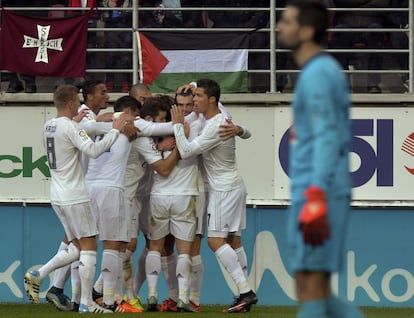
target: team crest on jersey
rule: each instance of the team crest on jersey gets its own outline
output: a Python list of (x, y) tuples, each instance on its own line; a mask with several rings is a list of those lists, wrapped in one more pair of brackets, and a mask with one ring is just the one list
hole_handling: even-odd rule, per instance
[(84, 140), (84, 142), (90, 139), (85, 130), (80, 130), (79, 133), (79, 135), (83, 142)]
[(95, 121), (95, 119), (91, 113), (90, 115), (89, 111), (85, 116), (89, 121)]

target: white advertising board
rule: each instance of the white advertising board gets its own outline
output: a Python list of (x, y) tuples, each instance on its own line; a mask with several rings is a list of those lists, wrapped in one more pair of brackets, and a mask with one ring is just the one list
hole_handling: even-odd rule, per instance
[[(384, 206), (403, 205), (411, 206), (413, 201), (414, 165), (414, 109), (399, 107), (359, 107), (352, 109), (352, 135), (351, 170), (353, 182), (353, 200), (363, 205), (368, 202), (383, 202)], [(228, 106), (235, 122), (247, 126), (252, 133), (252, 137), (247, 140), (237, 139), (238, 164), (248, 189), (248, 204), (271, 205), (287, 204), (289, 199), (289, 178), (287, 174), (288, 143), (284, 136), (292, 122), (291, 114), (289, 106), (257, 107)], [(55, 109), (51, 107), (41, 107), (37, 106), (27, 107), (0, 107), (1, 128), (0, 167), (0, 202), (48, 202), (49, 178), (42, 142), (42, 128), (45, 120), (55, 115)]]

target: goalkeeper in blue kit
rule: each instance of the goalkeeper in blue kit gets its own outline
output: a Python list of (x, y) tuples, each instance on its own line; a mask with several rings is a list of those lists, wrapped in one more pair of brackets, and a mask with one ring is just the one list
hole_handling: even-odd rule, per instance
[(364, 316), (357, 308), (333, 295), (330, 288), (330, 274), (340, 270), (345, 252), (344, 245), (350, 208), (350, 195), (351, 189), (349, 169), (350, 131), (349, 109), (350, 103), (348, 82), (339, 65), (333, 58), (322, 50), (323, 43), (327, 36), (328, 18), (327, 10), (321, 1), (305, 0), (290, 1), (278, 24), (278, 39), (281, 45), (292, 50), (293, 56), (301, 71), (295, 90), (293, 105), (294, 122), (290, 134), (290, 168), (292, 204), (289, 211), (287, 229), (291, 268), (295, 276), (297, 298), (300, 304), (298, 317), (319, 318), (325, 317), (358, 318)]

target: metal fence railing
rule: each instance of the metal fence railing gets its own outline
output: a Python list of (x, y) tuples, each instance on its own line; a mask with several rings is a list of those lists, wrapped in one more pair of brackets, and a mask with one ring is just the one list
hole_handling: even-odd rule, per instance
[[(295, 75), (298, 71), (295, 67), (288, 63), (288, 50), (278, 47), (277, 41), (276, 22), (283, 8), (277, 7), (277, 0), (270, 0), (270, 7), (181, 7), (177, 8), (155, 7), (138, 7), (138, 0), (133, 0), (130, 7), (111, 8), (103, 7), (97, 8), (101, 17), (106, 13), (111, 13), (115, 11), (127, 13), (130, 17), (128, 26), (122, 27), (109, 27), (99, 23), (92, 23), (88, 29), (89, 34), (104, 40), (110, 32), (120, 32), (131, 33), (136, 30), (148, 32), (200, 31), (205, 32), (215, 31), (226, 32), (247, 32), (261, 35), (264, 40), (262, 46), (249, 47), (249, 61), (248, 74), (251, 79), (249, 90), (255, 92), (256, 78), (261, 83), (258, 92), (275, 92), (286, 86), (294, 84)], [(408, 16), (406, 29), (404, 25), (381, 25), (373, 27), (337, 27), (334, 23), (329, 30), (330, 38), (343, 34), (365, 34), (369, 37), (378, 34), (384, 35), (384, 44), (379, 47), (361, 46), (351, 46), (333, 47), (329, 42), (326, 50), (335, 56), (340, 57), (346, 55), (351, 59), (369, 60), (378, 57), (385, 61), (379, 68), (370, 67), (367, 63), (361, 67), (349, 67), (345, 69), (351, 78), (376, 76), (391, 83), (388, 92), (403, 92), (393, 88), (399, 86), (398, 79), (405, 78), (406, 92), (414, 94), (414, 1), (408, 1), (408, 7), (404, 8), (330, 8), (331, 14), (337, 16), (346, 12), (353, 14), (378, 14), (382, 15), (399, 14)], [(130, 81), (134, 83), (139, 82), (139, 67), (136, 40), (131, 34), (131, 44), (127, 47), (108, 47), (101, 43), (97, 45), (90, 45), (87, 50), (89, 59), (101, 57), (105, 60), (105, 54), (113, 53), (129, 55), (129, 61), (125, 67), (114, 68), (102, 63), (94, 66), (89, 63), (86, 71), (88, 76), (100, 76), (106, 78), (115, 74), (128, 74)], [(146, 12), (152, 12), (199, 13), (199, 17), (207, 20), (207, 25), (200, 27), (186, 27), (182, 26), (174, 27), (153, 26), (147, 27), (140, 24), (140, 17)], [(215, 27), (206, 17), (215, 13), (227, 13), (235, 14), (260, 14), (265, 17), (265, 25), (253, 26)], [(85, 8), (46, 7), (38, 7), (34, 8), (22, 7), (6, 7), (6, 9), (26, 12), (81, 11)], [(393, 47), (388, 38), (398, 34), (407, 34), (407, 46)], [(3, 71), (0, 75), (0, 80), (8, 73)], [(401, 61), (405, 61), (406, 68), (401, 67)], [(355, 90), (357, 85), (351, 80)]]

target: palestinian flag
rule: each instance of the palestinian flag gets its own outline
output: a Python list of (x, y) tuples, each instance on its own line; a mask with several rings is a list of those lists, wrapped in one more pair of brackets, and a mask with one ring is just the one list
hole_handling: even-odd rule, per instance
[(162, 32), (144, 32), (145, 36), (159, 49), (169, 62), (151, 85), (151, 91), (161, 93), (168, 93), (175, 92), (177, 87), (204, 78), (212, 79), (218, 82), (221, 88), (221, 93), (228, 93), (247, 92), (248, 84), (247, 74), (248, 56), (248, 34), (237, 32), (174, 32), (170, 33)]

